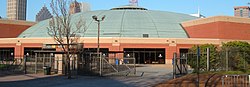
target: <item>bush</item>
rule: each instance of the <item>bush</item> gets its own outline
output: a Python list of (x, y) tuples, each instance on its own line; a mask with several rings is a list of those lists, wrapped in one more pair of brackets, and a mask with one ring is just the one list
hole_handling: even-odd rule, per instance
[[(216, 71), (219, 65), (219, 61), (218, 63), (219, 60), (217, 48), (215, 45), (211, 44), (207, 44), (199, 46), (200, 48), (200, 60), (199, 67), (200, 65), (200, 70), (204, 71), (206, 71), (204, 70), (209, 71), (211, 70)], [(189, 50), (188, 63), (193, 69), (194, 67), (194, 72), (198, 71), (196, 70), (197, 66), (197, 46), (194, 46)], [(205, 49), (209, 48), (210, 50), (210, 59), (209, 61), (210, 65), (210, 69), (208, 70), (206, 70), (207, 68), (207, 50)]]

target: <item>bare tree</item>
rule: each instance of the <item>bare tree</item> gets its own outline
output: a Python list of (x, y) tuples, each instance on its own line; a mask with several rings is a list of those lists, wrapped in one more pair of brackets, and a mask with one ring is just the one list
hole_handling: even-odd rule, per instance
[(52, 0), (50, 4), (52, 10), (53, 18), (52, 17), (49, 21), (48, 34), (52, 37), (53, 37), (56, 43), (62, 47), (62, 51), (65, 53), (66, 59), (66, 71), (65, 73), (68, 77), (69, 80), (71, 78), (70, 61), (70, 60), (72, 56), (71, 54), (75, 48), (76, 50), (75, 45), (79, 43), (80, 37), (80, 33), (84, 33), (86, 30), (85, 25), (85, 21), (84, 21), (82, 16), (80, 16), (80, 18), (75, 19), (77, 20), (72, 21), (72, 16), (73, 15), (69, 14), (69, 7), (72, 2), (72, 0)]

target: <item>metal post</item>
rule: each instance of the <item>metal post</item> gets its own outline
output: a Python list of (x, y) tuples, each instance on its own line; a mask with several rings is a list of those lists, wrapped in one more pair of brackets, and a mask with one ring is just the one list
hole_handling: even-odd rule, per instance
[(98, 59), (100, 56), (99, 54), (100, 50), (100, 42), (99, 44), (100, 36), (100, 21), (96, 21), (98, 22), (98, 31), (97, 44), (97, 49)]
[(51, 52), (50, 57), (50, 62), (49, 67), (53, 67), (51, 66), (52, 64), (52, 58), (53, 54)]
[(35, 74), (37, 74), (37, 53), (35, 53)]
[(245, 52), (243, 52), (244, 58), (243, 56), (244, 60), (244, 69), (247, 70), (246, 67), (246, 63), (247, 65), (246, 60)]
[(172, 61), (173, 63), (172, 62), (173, 66), (173, 79), (177, 78), (176, 77), (176, 61), (177, 53), (174, 53), (173, 57), (174, 56)]
[(98, 55), (100, 59), (100, 70), (99, 73), (101, 77), (102, 75), (102, 59), (100, 55), (98, 53)]
[(227, 49), (226, 52), (226, 71), (228, 71), (228, 69), (229, 67), (228, 68), (229, 63), (228, 56), (229, 58), (229, 53)]
[(198, 45), (197, 48), (197, 87), (199, 87), (199, 68), (200, 56), (200, 49)]
[(45, 54), (43, 54), (43, 68), (45, 65)]
[(134, 64), (134, 70), (135, 68), (134, 74), (136, 74), (136, 70), (137, 72), (136, 67), (136, 62), (135, 53), (133, 52)]
[(207, 48), (207, 71), (210, 71), (210, 66), (209, 68), (210, 60), (210, 50), (211, 49)]
[(27, 69), (26, 71), (27, 68), (26, 64), (27, 60), (27, 55), (25, 55), (24, 62), (24, 74), (27, 74)]

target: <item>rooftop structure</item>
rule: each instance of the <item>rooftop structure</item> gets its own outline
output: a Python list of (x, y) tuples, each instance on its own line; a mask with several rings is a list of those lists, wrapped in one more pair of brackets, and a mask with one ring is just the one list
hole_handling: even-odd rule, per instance
[(250, 7), (248, 6), (236, 6), (238, 7), (234, 7), (234, 16), (238, 17), (242, 17), (249, 18), (250, 16)]

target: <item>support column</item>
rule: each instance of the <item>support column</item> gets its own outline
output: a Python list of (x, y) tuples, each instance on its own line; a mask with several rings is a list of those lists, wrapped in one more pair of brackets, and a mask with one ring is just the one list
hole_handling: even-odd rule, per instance
[[(177, 46), (175, 45), (169, 45), (169, 47), (167, 47), (165, 51), (166, 51), (166, 64), (172, 64), (172, 61), (174, 53), (178, 53), (177, 48)], [(177, 57), (178, 57), (178, 56), (177, 55)]]
[(55, 54), (55, 60), (59, 62), (54, 62), (59, 64), (55, 64), (58, 70), (58, 74), (63, 74), (63, 67), (64, 67), (63, 63), (63, 59), (62, 54)]
[(21, 43), (17, 43), (15, 47), (14, 52), (15, 57), (13, 58), (23, 58), (23, 53), (24, 55), (23, 49)]

